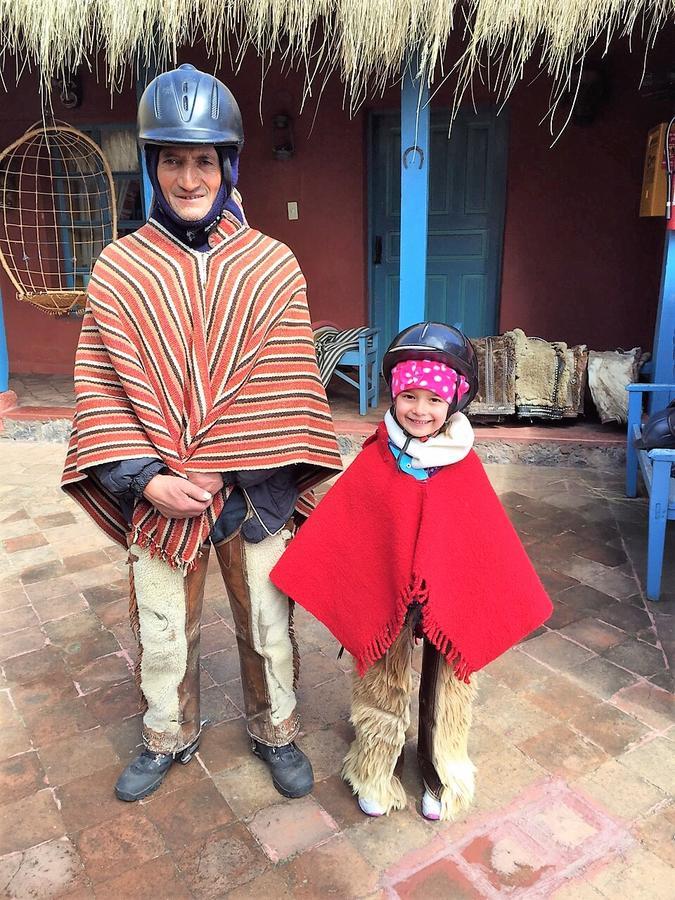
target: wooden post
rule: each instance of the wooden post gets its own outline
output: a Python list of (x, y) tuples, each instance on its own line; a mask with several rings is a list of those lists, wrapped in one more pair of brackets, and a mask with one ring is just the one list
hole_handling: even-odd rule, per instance
[(429, 175), (430, 122), (429, 93), (426, 82), (417, 77), (415, 64), (411, 61), (406, 70), (402, 86), (401, 107), (401, 220), (400, 255), (399, 330), (425, 318), (427, 252)]
[[(654, 359), (652, 380), (656, 384), (675, 384), (675, 230), (666, 230), (660, 295), (655, 330), (653, 348)], [(659, 410), (668, 404), (670, 396), (666, 393), (654, 392), (649, 407), (651, 412)]]

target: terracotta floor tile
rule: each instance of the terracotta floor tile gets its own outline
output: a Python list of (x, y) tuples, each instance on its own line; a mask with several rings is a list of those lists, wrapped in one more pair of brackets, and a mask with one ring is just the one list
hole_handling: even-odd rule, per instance
[(142, 714), (138, 712), (135, 716), (119, 721), (114, 722), (101, 728), (102, 732), (110, 742), (124, 766), (136, 756), (142, 744)]
[(274, 900), (293, 900), (293, 895), (284, 878), (285, 866), (280, 866), (273, 869), (269, 869), (259, 876), (227, 893), (227, 900), (260, 900), (260, 898), (274, 898)]
[(466, 877), (454, 861), (447, 859), (442, 859), (422, 869), (396, 885), (396, 891), (401, 900), (426, 900), (433, 897), (451, 897), (455, 900), (474, 900), (483, 896)]
[(35, 599), (31, 601), (40, 621), (44, 624), (76, 614), (87, 611), (89, 607), (81, 594), (67, 591), (52, 597)]
[(562, 637), (557, 633), (548, 633), (528, 641), (522, 648), (523, 652), (545, 664), (549, 667), (565, 673), (575, 669), (593, 655), (590, 651)]
[(595, 769), (609, 758), (605, 752), (589, 743), (564, 724), (559, 724), (524, 741), (518, 745), (523, 752), (550, 773), (570, 778), (576, 778)]
[(15, 851), (23, 850), (48, 840), (59, 838), (65, 834), (65, 826), (51, 791), (47, 788), (9, 804), (0, 806), (0, 856)]
[(129, 600), (125, 597), (110, 603), (98, 607), (96, 611), (100, 621), (107, 628), (117, 624), (127, 622), (129, 617)]
[(98, 725), (98, 721), (89, 710), (83, 696), (73, 699), (62, 700), (55, 703), (49, 703), (44, 706), (31, 708), (25, 708), (23, 713), (26, 725), (36, 747), (40, 747), (84, 731), (88, 731)]
[(251, 743), (246, 731), (245, 725), (240, 719), (211, 727), (205, 729), (200, 743), (199, 756), (208, 771), (212, 774), (231, 768), (235, 768), (243, 762), (251, 758)]
[(648, 733), (649, 729), (640, 723), (634, 718), (624, 713), (607, 703), (602, 703), (592, 711), (579, 712), (569, 720), (572, 727), (612, 756), (618, 756)]
[(8, 635), (26, 628), (35, 627), (39, 625), (39, 621), (33, 610), (30, 606), (22, 606), (11, 610), (4, 611), (0, 617), (0, 636)]
[(76, 667), (72, 668), (73, 679), (79, 686), (80, 692), (87, 693), (111, 684), (117, 684), (131, 679), (133, 675), (124, 656), (116, 653), (89, 662), (82, 668)]
[(136, 806), (118, 800), (114, 794), (114, 786), (123, 766), (116, 764), (87, 775), (83, 775), (57, 787), (55, 791), (56, 796), (61, 805), (61, 813), (67, 833), (72, 834), (86, 828), (108, 821), (133, 810)]
[(12, 688), (12, 695), (14, 703), (22, 715), (29, 715), (35, 711), (47, 708), (66, 701), (76, 699), (78, 694), (72, 678), (64, 671), (55, 670), (40, 679), (27, 684), (17, 685)]
[(101, 770), (120, 762), (111, 744), (102, 733), (100, 727), (81, 735), (75, 735), (41, 747), (39, 751), (40, 760), (51, 785), (61, 785)]
[(101, 882), (125, 873), (129, 870), (157, 857), (163, 856), (167, 849), (160, 834), (152, 823), (145, 815), (141, 807), (136, 805), (130, 810), (125, 810), (124, 814), (100, 824), (91, 826), (80, 831), (73, 838), (88, 875), (96, 883)]
[(231, 628), (221, 621), (201, 628), (200, 651), (203, 657), (207, 656), (218, 651), (227, 650), (231, 648), (236, 648), (236, 638)]
[(31, 750), (32, 746), (29, 731), (21, 724), (13, 724), (0, 726), (0, 759), (4, 759)]
[(270, 773), (266, 765), (261, 761), (251, 755), (250, 759), (244, 761), (235, 768), (227, 769), (213, 776), (214, 784), (238, 819), (248, 819), (260, 810), (279, 802), (280, 796), (274, 787)]
[(541, 882), (548, 875), (552, 874), (553, 864), (552, 854), (545, 853), (531, 838), (516, 827), (510, 825), (500, 833), (478, 835), (463, 848), (461, 855), (471, 867), (472, 873), (480, 873), (498, 893), (541, 891), (543, 886)]
[(364, 820), (364, 816), (360, 809), (350, 786), (338, 775), (333, 775), (325, 779), (316, 782), (313, 790), (312, 795), (338, 825), (341, 831), (353, 825), (362, 824)]
[(675, 795), (675, 748), (672, 742), (663, 737), (656, 738), (628, 751), (619, 757), (619, 761), (633, 772), (671, 796)]
[(20, 577), (23, 584), (27, 585), (46, 581), (67, 573), (63, 564), (60, 560), (51, 560), (36, 565), (25, 568), (22, 572)]
[(670, 807), (641, 819), (636, 826), (636, 831), (642, 844), (649, 850), (669, 865), (675, 870), (675, 841), (673, 837), (675, 833), (675, 818), (674, 807)]
[(155, 795), (144, 805), (145, 813), (162, 835), (168, 847), (174, 850), (184, 848), (218, 828), (234, 821), (233, 811), (209, 778), (204, 779), (167, 794), (162, 792)]
[(68, 573), (73, 573), (99, 566), (103, 562), (107, 564), (108, 558), (104, 556), (101, 550), (94, 550), (72, 555), (64, 556), (62, 560), (65, 568)]
[(148, 861), (116, 877), (96, 885), (96, 900), (144, 900), (149, 897), (162, 898), (162, 900), (189, 900), (192, 896), (182, 881), (170, 855), (163, 855)]
[(39, 680), (54, 674), (58, 677), (66, 672), (63, 658), (60, 652), (53, 646), (45, 646), (44, 648), (14, 658), (5, 662), (3, 666), (7, 680), (13, 684), (25, 684)]
[(202, 657), (201, 664), (204, 669), (212, 678), (215, 683), (219, 685), (238, 677), (240, 673), (239, 656), (236, 647), (218, 651), (205, 658), (202, 651)]
[(379, 874), (359, 853), (356, 847), (343, 835), (339, 835), (324, 844), (298, 856), (287, 865), (284, 873), (293, 897), (313, 900), (317, 897), (364, 897), (374, 892), (378, 888)]
[(585, 584), (577, 584), (564, 590), (558, 594), (557, 598), (567, 606), (581, 610), (587, 615), (594, 616), (603, 612), (609, 607), (613, 607), (616, 603), (616, 599), (600, 590)]
[(237, 719), (241, 721), (241, 713), (226, 694), (223, 688), (218, 686), (214, 686), (201, 691), (200, 705), (202, 718), (206, 718), (214, 725), (224, 722)]
[(340, 774), (344, 758), (349, 748), (349, 743), (342, 738), (334, 729), (328, 728), (323, 730), (313, 732), (298, 739), (298, 745), (309, 758), (313, 768), (315, 780), (322, 780), (332, 775)]
[(617, 666), (602, 657), (594, 657), (579, 665), (577, 669), (570, 672), (570, 677), (579, 683), (581, 687), (603, 699), (610, 699), (619, 691), (632, 684), (637, 680), (636, 676)]
[(48, 544), (43, 535), (39, 532), (32, 532), (3, 541), (3, 546), (6, 552), (11, 554), (23, 550), (35, 548)]
[(557, 596), (554, 600), (554, 609), (552, 614), (546, 622), (546, 627), (552, 630), (559, 630), (573, 622), (586, 617), (586, 613), (583, 609), (579, 609), (566, 605)]
[(197, 841), (175, 854), (174, 858), (182, 878), (191, 893), (197, 898), (208, 900), (221, 897), (229, 891), (252, 880), (264, 872), (268, 865), (266, 858), (247, 829), (241, 823), (220, 828), (201, 840)]
[(47, 620), (58, 616), (49, 614), (49, 603), (64, 595), (74, 596), (78, 594), (76, 585), (68, 575), (63, 575), (46, 581), (25, 585), (24, 590), (42, 620)]
[(361, 823), (350, 827), (345, 833), (349, 840), (357, 849), (359, 853), (371, 866), (383, 872), (400, 861), (403, 856), (426, 848), (434, 837), (434, 826), (424, 820), (414, 808), (397, 811), (384, 818), (373, 819), (363, 816)]
[(110, 584), (102, 584), (85, 588), (82, 592), (85, 598), (91, 607), (95, 609), (100, 606), (122, 598), (128, 598), (129, 590), (129, 581), (127, 577), (126, 579), (119, 579)]
[(620, 645), (613, 647), (604, 653), (604, 658), (637, 674), (645, 676), (653, 675), (666, 668), (666, 661), (661, 650), (637, 640), (630, 638)]
[(616, 603), (606, 607), (602, 610), (598, 611), (597, 617), (603, 621), (616, 626), (631, 635), (642, 629), (651, 625), (651, 620), (646, 610), (634, 606), (626, 603)]
[(622, 690), (613, 700), (613, 704), (653, 728), (663, 729), (675, 722), (675, 694), (646, 682), (639, 682)]
[(0, 726), (20, 724), (21, 720), (20, 715), (16, 709), (12, 701), (9, 688), (0, 692)]
[(338, 826), (325, 811), (310, 797), (305, 797), (298, 800), (280, 803), (259, 811), (249, 823), (249, 828), (260, 844), (268, 857), (275, 863), (310, 848), (325, 840), (338, 830)]
[(576, 642), (596, 653), (601, 653), (628, 639), (626, 633), (615, 627), (604, 623), (592, 617), (587, 617), (576, 621), (560, 629), (559, 633), (563, 636)]
[(5, 660), (43, 648), (46, 644), (46, 638), (44, 633), (37, 627), (32, 627), (0, 637), (0, 660)]
[(16, 587), (8, 590), (0, 590), (0, 612), (4, 613), (6, 611), (13, 610), (22, 607), (26, 607), (29, 602), (27, 595), (22, 587)]
[(36, 751), (29, 751), (2, 761), (0, 761), (0, 805), (6, 805), (35, 793), (46, 786), (44, 773)]
[(91, 712), (101, 724), (106, 725), (135, 715), (140, 711), (141, 698), (135, 682), (128, 681), (121, 684), (95, 691), (87, 695), (87, 706)]
[[(51, 840), (21, 852), (16, 852), (0, 859), (0, 892), (9, 900), (22, 900), (22, 898), (35, 898), (93, 896), (87, 889), (87, 881), (81, 861), (75, 848), (67, 837)], [(3, 875), (6, 869), (8, 877), (6, 884)]]
[(577, 555), (581, 556), (609, 567), (613, 567), (621, 565), (626, 562), (627, 558), (626, 554), (623, 549), (599, 542), (587, 541), (583, 536), (584, 543), (581, 548), (576, 551)]
[(632, 821), (643, 816), (664, 802), (665, 796), (663, 792), (630, 770), (615, 759), (611, 759), (596, 769), (574, 782), (573, 787), (592, 799), (611, 814), (625, 821)]
[(582, 685), (567, 677), (563, 677), (553, 674), (531, 688), (521, 695), (527, 701), (559, 719), (565, 722), (576, 714), (590, 716), (596, 708), (600, 705), (601, 701), (598, 697), (584, 690)]
[(55, 513), (48, 515), (40, 516), (36, 516), (33, 520), (38, 527), (42, 529), (46, 529), (58, 527), (62, 527), (68, 525), (73, 524), (77, 521), (75, 516), (68, 510), (63, 512)]

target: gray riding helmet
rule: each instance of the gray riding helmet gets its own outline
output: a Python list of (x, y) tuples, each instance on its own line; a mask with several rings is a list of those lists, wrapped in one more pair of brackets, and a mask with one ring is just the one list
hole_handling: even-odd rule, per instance
[(198, 70), (190, 64), (183, 64), (176, 69), (158, 75), (144, 90), (138, 105), (138, 138), (140, 146), (148, 145), (206, 144), (234, 149), (238, 156), (243, 146), (244, 138), (241, 114), (235, 98), (226, 86), (213, 76)]

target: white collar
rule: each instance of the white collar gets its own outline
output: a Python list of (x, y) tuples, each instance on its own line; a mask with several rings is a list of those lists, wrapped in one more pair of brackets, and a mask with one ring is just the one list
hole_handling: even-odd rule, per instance
[[(468, 418), (459, 412), (452, 415), (439, 434), (424, 441), (414, 438), (409, 441), (405, 451), (412, 459), (413, 468), (421, 469), (434, 468), (456, 463), (465, 458), (472, 448), (474, 441), (474, 433)], [(408, 437), (395, 420), (389, 409), (384, 418), (389, 438), (400, 450), (405, 446)]]

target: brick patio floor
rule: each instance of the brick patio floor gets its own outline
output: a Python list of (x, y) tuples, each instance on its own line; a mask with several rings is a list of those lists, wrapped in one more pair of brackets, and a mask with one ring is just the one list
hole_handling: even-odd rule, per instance
[(670, 531), (663, 603), (646, 607), (641, 589), (645, 560), (645, 502), (622, 498), (622, 471), (488, 465), (489, 475), (553, 598), (556, 611), (547, 626), (482, 672), (471, 745), (479, 776), (475, 806), (460, 822), (431, 824), (419, 817), (420, 784), (415, 765), (412, 731), (404, 777), (409, 808), (378, 821), (364, 818), (338, 774), (350, 739), (348, 660), (336, 660), (336, 643), (320, 625), (299, 612), (298, 631), (303, 661), (299, 698), (304, 730), (299, 742), (313, 760), (316, 777), (314, 793), (299, 801), (284, 801), (273, 789), (264, 766), (249, 753), (232, 622), (217, 572), (208, 575), (203, 633), (203, 712), (211, 718), (198, 755), (188, 766), (173, 766), (161, 790), (141, 804), (122, 804), (113, 797), (113, 781), (139, 745), (139, 715), (131, 673), (133, 642), (127, 622), (125, 554), (91, 526), (73, 503), (55, 488), (63, 456), (62, 444), (1, 442), (0, 523), (0, 896), (11, 898), (217, 898), (477, 898), (508, 897), (630, 900), (675, 898), (675, 699), (672, 692), (675, 661), (675, 532)]

